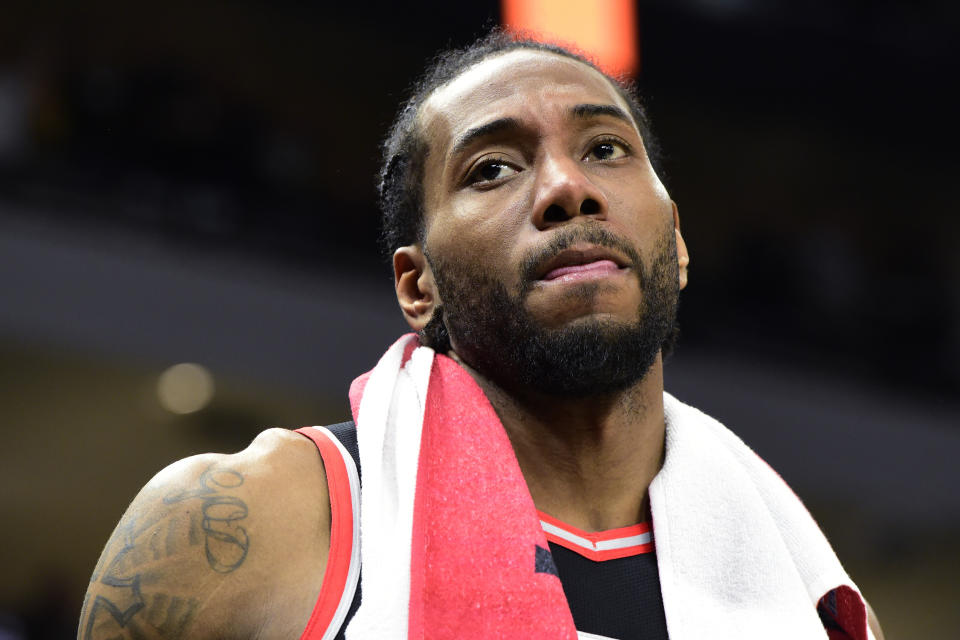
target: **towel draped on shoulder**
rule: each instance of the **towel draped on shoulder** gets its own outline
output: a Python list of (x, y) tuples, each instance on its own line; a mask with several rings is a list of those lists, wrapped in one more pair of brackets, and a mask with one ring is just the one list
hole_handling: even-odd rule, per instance
[[(508, 438), (492, 406), (471, 376), (451, 359), (421, 345), (411, 333), (397, 341), (370, 372), (355, 380), (349, 392), (364, 473), (361, 491), (362, 602), (347, 630), (347, 638), (508, 638), (574, 640), (577, 634), (558, 576), (537, 570), (538, 552), (549, 548), (531, 497)], [(672, 639), (818, 638), (868, 640), (864, 601), (811, 516), (781, 478), (738, 438), (717, 421), (665, 394), (666, 452), (664, 466), (648, 488), (667, 627)]]

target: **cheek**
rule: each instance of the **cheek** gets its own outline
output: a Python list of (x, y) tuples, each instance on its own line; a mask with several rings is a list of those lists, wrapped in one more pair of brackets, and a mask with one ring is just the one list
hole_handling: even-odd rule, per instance
[(516, 194), (503, 188), (484, 192), (465, 192), (460, 196), (453, 198), (446, 209), (438, 213), (427, 237), (428, 249), (434, 254), (484, 266), (494, 271), (501, 272), (515, 261), (519, 243), (530, 223), (529, 216), (524, 215), (525, 207)]
[(616, 226), (625, 225), (625, 230), (630, 236), (646, 235), (655, 229), (658, 233), (662, 227), (668, 224), (672, 227), (673, 221), (673, 209), (671, 197), (651, 169), (648, 176), (628, 182), (625, 189), (623, 183), (612, 185), (606, 191), (608, 202), (611, 212), (610, 223)]

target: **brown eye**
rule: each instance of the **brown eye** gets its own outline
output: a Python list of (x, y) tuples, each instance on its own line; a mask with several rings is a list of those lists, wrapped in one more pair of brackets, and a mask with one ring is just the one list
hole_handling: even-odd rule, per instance
[(470, 174), (469, 183), (474, 184), (492, 182), (509, 176), (518, 173), (518, 170), (507, 163), (499, 160), (491, 160), (480, 165)]
[(592, 147), (584, 159), (588, 161), (601, 161), (618, 159), (627, 155), (627, 150), (624, 145), (615, 141), (610, 140), (599, 142)]
[(497, 179), (505, 168), (504, 164), (498, 163), (491, 163), (480, 168), (479, 177), (484, 180), (493, 180)]

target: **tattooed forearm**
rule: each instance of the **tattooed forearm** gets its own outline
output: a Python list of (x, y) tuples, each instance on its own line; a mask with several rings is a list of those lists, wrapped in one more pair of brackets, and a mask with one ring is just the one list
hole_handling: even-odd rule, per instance
[(201, 475), (199, 488), (177, 493), (164, 498), (165, 505), (192, 499), (200, 499), (202, 516), (201, 526), (205, 537), (205, 549), (207, 561), (210, 567), (219, 573), (229, 573), (244, 563), (249, 547), (249, 538), (244, 528), (237, 523), (245, 519), (248, 514), (248, 508), (245, 502), (237, 497), (222, 494), (243, 484), (243, 476), (238, 472), (227, 469), (215, 469), (211, 466)]

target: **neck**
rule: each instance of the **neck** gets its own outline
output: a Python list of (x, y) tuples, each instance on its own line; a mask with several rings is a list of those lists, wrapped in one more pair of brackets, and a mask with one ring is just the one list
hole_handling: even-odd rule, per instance
[(520, 467), (537, 508), (576, 527), (589, 531), (598, 531), (631, 525), (646, 520), (648, 511), (647, 488), (661, 467), (664, 451), (664, 430), (662, 361), (659, 356), (645, 377), (627, 390), (606, 395), (572, 399), (534, 394), (510, 393), (468, 365), (451, 352), (451, 356), (469, 372), (484, 392), (500, 418), (514, 448)]

